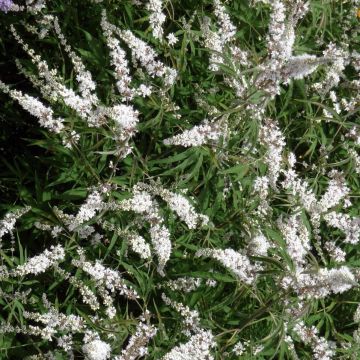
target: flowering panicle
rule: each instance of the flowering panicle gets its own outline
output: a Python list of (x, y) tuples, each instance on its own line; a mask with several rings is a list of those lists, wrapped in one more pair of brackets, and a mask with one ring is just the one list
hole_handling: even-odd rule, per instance
[(270, 184), (272, 188), (276, 189), (276, 182), (280, 174), (281, 167), (282, 163), (282, 154), (285, 144), (285, 139), (277, 124), (275, 120), (269, 119), (265, 119), (263, 123), (260, 128), (259, 134), (259, 138), (260, 144), (266, 147), (266, 152), (264, 161), (268, 167), (269, 176)]
[(13, 5), (13, 1), (11, 0), (0, 0), (0, 10), (5, 12), (9, 11), (12, 7)]
[(354, 149), (350, 149), (349, 152), (349, 154), (351, 157), (353, 159), (355, 172), (359, 175), (360, 175), (360, 156)]
[(347, 214), (337, 213), (333, 211), (324, 215), (324, 219), (329, 226), (339, 229), (344, 232), (345, 236), (344, 243), (357, 244), (360, 239), (360, 217), (352, 217)]
[(239, 356), (243, 355), (245, 351), (245, 347), (243, 343), (240, 341), (237, 343), (236, 343), (232, 351), (236, 354), (235, 355)]
[(42, 325), (43, 326), (35, 325), (29, 325), (27, 332), (33, 335), (41, 336), (42, 338), (51, 341), (59, 333), (67, 332), (68, 333), (83, 333), (86, 329), (85, 322), (83, 318), (77, 315), (72, 314), (68, 315), (61, 313), (54, 307), (46, 303), (48, 302), (45, 296), (43, 296), (43, 300), (47, 308), (47, 312), (42, 314), (37, 312), (30, 312), (24, 311), (23, 315), (26, 319), (34, 321)]
[(315, 214), (315, 209), (317, 202), (316, 196), (312, 190), (307, 182), (299, 177), (297, 173), (291, 168), (283, 172), (285, 178), (281, 184), (284, 190), (289, 190), (292, 196), (298, 196), (301, 203), (308, 212)]
[(43, 98), (50, 102), (52, 101), (52, 90), (50, 86), (43, 80), (45, 79), (41, 79), (23, 66), (18, 59), (15, 59), (15, 62), (18, 69), (20, 73), (22, 73), (41, 93)]
[(224, 45), (232, 40), (233, 40), (236, 33), (236, 28), (232, 23), (229, 16), (226, 12), (225, 8), (220, 1), (221, 0), (215, 0), (213, 1), (214, 5), (214, 15), (216, 16), (217, 20), (220, 30), (221, 41)]
[(323, 57), (331, 61), (331, 65), (328, 67), (324, 81), (313, 85), (314, 89), (315, 89), (324, 95), (328, 93), (331, 89), (339, 84), (341, 77), (346, 65), (350, 62), (349, 53), (345, 50), (332, 43), (331, 42), (323, 52)]
[(275, 66), (282, 62), (287, 60), (292, 54), (293, 45), (295, 40), (294, 25), (293, 19), (287, 19), (286, 12), (286, 6), (282, 0), (275, 0), (270, 3), (271, 5), (271, 11), (269, 28), (268, 35), (268, 47), (269, 57), (274, 61), (272, 66)]
[(287, 247), (287, 251), (295, 266), (300, 268), (306, 263), (305, 257), (311, 248), (310, 241), (310, 235), (308, 230), (302, 221), (299, 215), (296, 214), (291, 216), (287, 220), (279, 219), (278, 222), (278, 226), (284, 237), (286, 242)]
[[(127, 44), (130, 49), (134, 59), (140, 62), (141, 66), (145, 68), (148, 73), (151, 77), (159, 77), (164, 79), (164, 85), (170, 86), (174, 83), (177, 75), (177, 71), (165, 65), (160, 61), (156, 59), (156, 53), (152, 48), (143, 41), (138, 38), (129, 30), (121, 30), (107, 21), (106, 12), (107, 11), (103, 10), (102, 19), (102, 25), (106, 36), (112, 36), (109, 34), (116, 34)], [(110, 46), (113, 48), (118, 46), (112, 40), (113, 45)], [(123, 56), (121, 55), (118, 61), (123, 62)], [(123, 63), (121, 67), (127, 64)]]
[(247, 247), (250, 254), (256, 256), (267, 256), (268, 249), (272, 247), (271, 246), (267, 238), (260, 232), (258, 234), (251, 238), (249, 242)]
[(176, 34), (170, 33), (169, 33), (166, 38), (167, 38), (168, 42), (168, 45), (171, 46), (175, 45), (178, 41), (178, 38), (174, 35)]
[(161, 360), (211, 360), (215, 358), (211, 354), (211, 350), (215, 345), (214, 338), (211, 332), (206, 330), (202, 330), (190, 337), (190, 339), (187, 343), (179, 345), (174, 348), (167, 354)]
[(162, 0), (148, 0), (146, 7), (149, 11), (150, 12), (149, 21), (152, 28), (152, 32), (154, 37), (157, 39), (162, 40), (163, 38), (163, 25), (166, 20), (166, 16), (162, 11), (162, 9), (163, 5)]
[(180, 219), (186, 223), (189, 229), (195, 229), (199, 225), (206, 225), (209, 221), (208, 217), (202, 214), (197, 213), (194, 207), (186, 197), (180, 194), (172, 192), (164, 188), (160, 184), (149, 185), (142, 183), (138, 183), (136, 186), (137, 189), (142, 189), (150, 192), (154, 195), (160, 196), (168, 205), (172, 211), (176, 213)]
[(146, 311), (140, 318), (140, 320), (136, 328), (135, 334), (132, 335), (125, 349), (122, 350), (121, 355), (115, 356), (114, 360), (135, 360), (148, 354), (148, 350), (147, 345), (150, 340), (156, 335), (157, 329), (152, 325), (146, 322), (150, 316), (150, 313)]
[(24, 94), (20, 91), (16, 90), (12, 90), (6, 85), (0, 81), (0, 89), (11, 96), (15, 100), (19, 103), (22, 108), (38, 119), (40, 125), (45, 128), (55, 133), (60, 133), (64, 128), (63, 119), (54, 117), (53, 110), (49, 107), (46, 106), (38, 99), (26, 94)]
[(111, 349), (110, 345), (100, 339), (100, 337), (96, 334), (89, 333), (91, 334), (86, 334), (84, 340), (84, 345), (82, 346), (82, 350), (85, 356), (85, 360), (106, 360), (110, 358), (111, 353)]
[(350, 193), (350, 190), (346, 184), (345, 178), (344, 178), (343, 174), (335, 170), (330, 173), (330, 180), (328, 184), (328, 187), (326, 191), (322, 196), (318, 205), (321, 213), (325, 213), (327, 210), (336, 206)]
[(107, 268), (98, 261), (94, 264), (88, 261), (86, 261), (85, 256), (82, 250), (78, 249), (79, 259), (73, 259), (72, 262), (73, 265), (83, 270), (83, 271), (91, 276), (91, 278), (95, 280), (97, 285), (105, 287), (112, 295), (117, 291), (122, 295), (124, 295), (130, 299), (134, 299), (138, 297), (136, 291), (128, 287), (125, 283), (118, 271)]
[[(320, 223), (322, 216), (326, 222), (333, 222), (333, 226), (343, 229), (343, 231), (348, 233), (347, 242), (357, 242), (359, 232), (354, 231), (352, 228), (356, 224), (356, 220), (350, 227), (345, 225), (339, 225), (335, 218), (341, 219), (339, 218), (345, 219), (342, 214), (335, 215), (335, 217), (329, 214), (334, 214), (333, 212), (327, 213), (328, 210), (336, 206), (347, 197), (350, 191), (345, 182), (343, 174), (334, 170), (329, 174), (330, 178), (328, 188), (319, 201), (317, 199), (314, 193), (310, 188), (308, 183), (304, 180), (300, 179), (293, 168), (283, 172), (285, 176), (285, 179), (282, 183), (283, 188), (287, 190), (291, 190), (291, 194), (295, 197), (299, 197), (300, 203), (310, 215), (310, 220), (313, 227), (313, 231), (314, 237), (317, 241), (321, 240), (320, 233)], [(344, 220), (348, 223), (350, 221)]]
[(259, 269), (259, 267), (251, 263), (248, 257), (232, 249), (227, 249), (223, 250), (217, 249), (199, 249), (195, 255), (197, 257), (205, 256), (213, 258), (218, 261), (230, 271), (234, 273), (240, 280), (250, 285), (254, 282), (256, 278), (256, 274)]
[(150, 227), (150, 233), (152, 244), (157, 255), (159, 260), (158, 269), (159, 273), (162, 275), (164, 274), (163, 270), (166, 264), (170, 257), (172, 245), (171, 246), (170, 235), (169, 230), (165, 226), (161, 224), (157, 224)]
[(56, 225), (45, 223), (39, 222), (35, 222), (34, 226), (38, 229), (44, 231), (50, 231), (53, 238), (58, 238), (62, 234), (63, 234), (66, 229), (77, 232), (80, 238), (86, 238), (93, 234), (95, 230), (92, 226), (82, 224), (82, 225), (77, 228), (74, 222), (75, 216), (64, 213), (64, 212), (56, 207), (53, 207), (53, 210), (57, 217), (65, 226)]
[(354, 275), (348, 267), (344, 266), (337, 269), (332, 269), (320, 268), (317, 272), (300, 270), (296, 271), (294, 275), (285, 276), (282, 280), (281, 284), (284, 289), (292, 288), (298, 295), (300, 299), (321, 298), (328, 296), (332, 293), (336, 294), (345, 292), (357, 284)]
[(306, 14), (309, 9), (309, 3), (302, 0), (289, 2), (289, 7), (281, 0), (275, 0), (271, 2), (266, 2), (271, 5), (271, 19), (269, 28), (268, 43), (268, 58), (259, 66), (260, 72), (255, 79), (255, 85), (262, 89), (273, 97), (279, 93), (281, 83), (288, 83), (293, 79), (301, 79), (313, 73), (320, 65), (324, 64), (329, 68), (325, 79), (323, 83), (315, 84), (314, 88), (324, 93), (328, 92), (331, 88), (339, 82), (339, 75), (344, 69), (348, 55), (345, 51), (338, 49), (334, 44), (330, 44), (327, 50), (324, 52), (322, 57), (318, 57), (308, 54), (293, 55), (293, 48), (295, 41), (295, 27), (298, 21)]
[(164, 78), (165, 85), (171, 86), (175, 81), (177, 74), (176, 70), (164, 65), (160, 60), (156, 60), (156, 56), (155, 51), (151, 48), (143, 41), (138, 38), (129, 30), (126, 30), (119, 33), (120, 37), (127, 43), (133, 54), (133, 55), (148, 72), (150, 76), (155, 77), (160, 77)]
[(256, 210), (256, 214), (257, 213), (259, 217), (263, 217), (270, 213), (271, 213), (271, 206), (269, 205), (268, 198), (270, 186), (270, 181), (268, 176), (259, 176), (255, 179), (254, 184), (254, 191), (258, 196), (260, 200), (260, 202)]
[(145, 240), (142, 236), (135, 234), (130, 234), (127, 238), (131, 247), (131, 249), (139, 255), (142, 259), (146, 259), (147, 260), (151, 258), (151, 250), (149, 244), (147, 244)]
[(138, 183), (133, 189), (133, 196), (127, 200), (123, 200), (122, 203), (110, 205), (115, 209), (126, 211), (132, 211), (142, 216), (150, 225), (150, 231), (151, 242), (155, 252), (159, 260), (159, 264), (158, 271), (163, 274), (163, 269), (170, 257), (171, 249), (170, 233), (164, 224), (164, 220), (160, 214), (159, 206), (153, 196), (159, 196), (168, 203), (169, 207), (178, 215), (181, 220), (185, 222), (190, 229), (194, 228), (199, 224), (207, 224), (208, 218), (201, 214), (197, 214), (192, 204), (182, 195), (173, 193), (157, 185), (149, 185), (142, 183)]
[(318, 335), (318, 329), (314, 326), (306, 327), (303, 321), (299, 321), (293, 328), (294, 333), (307, 345), (311, 345), (313, 351), (314, 359), (321, 360), (331, 360), (335, 356), (334, 345), (329, 342), (324, 338)]
[(115, 70), (115, 78), (117, 81), (117, 87), (119, 92), (123, 97), (123, 101), (132, 100), (135, 94), (134, 90), (131, 86), (131, 79), (129, 66), (126, 57), (126, 52), (120, 47), (120, 43), (118, 39), (114, 36), (114, 30), (113, 26), (108, 22), (105, 11), (102, 14), (101, 25), (106, 41), (107, 45), (110, 50), (111, 63)]
[[(85, 98), (75, 93), (75, 91), (62, 84), (60, 78), (59, 79), (56, 69), (50, 70), (46, 61), (42, 60), (40, 56), (36, 54), (34, 50), (29, 47), (18, 34), (13, 25), (10, 28), (16, 41), (20, 44), (30, 57), (32, 61), (37, 67), (40, 79), (43, 79), (48, 85), (51, 90), (51, 97), (53, 101), (62, 101), (70, 108), (77, 112), (79, 116), (87, 122), (91, 116), (92, 112), (92, 103), (91, 99)], [(97, 126), (101, 125), (98, 123), (91, 123), (88, 125)]]
[(183, 277), (182, 278), (178, 278), (174, 280), (170, 280), (166, 282), (163, 286), (168, 288), (174, 291), (178, 291), (184, 293), (188, 293), (197, 289), (201, 284), (201, 278)]
[(357, 308), (353, 316), (354, 322), (359, 323), (360, 323), (360, 303), (357, 307)]
[(76, 75), (76, 79), (79, 84), (79, 91), (82, 98), (89, 100), (92, 105), (95, 105), (99, 103), (99, 100), (97, 96), (94, 91), (96, 90), (96, 84), (92, 78), (91, 74), (85, 67), (80, 57), (76, 55), (74, 51), (72, 50), (65, 37), (61, 30), (58, 19), (55, 15), (52, 19), (55, 32), (59, 39), (61, 44), (64, 48), (73, 64)]
[(264, 348), (264, 346), (263, 345), (259, 345), (255, 347), (251, 346), (251, 344), (250, 340), (248, 341), (243, 341), (245, 342), (240, 341), (236, 343), (232, 351), (235, 355), (240, 356), (246, 354), (246, 351), (250, 351), (254, 356), (258, 355)]
[(99, 211), (104, 208), (105, 205), (102, 199), (101, 193), (98, 191), (93, 191), (88, 197), (85, 202), (80, 208), (77, 214), (74, 218), (69, 225), (69, 230), (73, 231), (78, 227), (85, 222), (90, 220), (95, 216), (97, 211)]
[[(104, 34), (108, 41), (108, 47), (111, 49), (112, 63), (115, 67), (118, 83), (119, 93), (123, 93), (131, 99), (135, 93), (134, 91), (129, 88), (129, 85), (131, 80), (127, 66), (127, 62), (125, 58), (125, 54), (119, 45), (118, 41), (115, 39), (114, 34), (117, 34), (129, 47), (133, 56), (133, 59), (139, 61), (142, 67), (144, 67), (150, 76), (163, 78), (165, 86), (171, 86), (175, 82), (177, 74), (176, 70), (164, 65), (161, 61), (156, 59), (157, 55), (153, 49), (143, 41), (138, 38), (129, 30), (121, 30), (114, 25), (109, 23), (107, 19), (106, 11), (103, 10), (101, 23), (104, 33)], [(149, 96), (151, 93), (151, 89), (143, 84), (139, 86), (139, 87), (136, 93), (143, 96)], [(160, 0), (153, 0), (157, 4)]]
[(129, 105), (119, 104), (121, 105), (115, 105), (106, 109), (106, 113), (108, 117), (113, 119), (115, 121), (115, 125), (117, 129), (115, 132), (117, 141), (126, 141), (130, 139), (134, 135), (136, 131), (136, 127), (138, 123), (138, 117), (139, 113), (133, 107)]
[(204, 39), (204, 43), (205, 47), (211, 51), (209, 61), (209, 69), (214, 72), (219, 71), (219, 64), (223, 64), (224, 62), (222, 55), (223, 47), (221, 36), (216, 32), (210, 29), (210, 18), (205, 18), (201, 28)]
[(163, 141), (165, 145), (178, 145), (186, 147), (195, 147), (197, 146), (217, 144), (221, 138), (225, 136), (227, 131), (225, 121), (210, 122), (206, 120), (202, 124), (194, 126), (192, 129), (183, 131), (183, 132), (170, 138), (166, 139)]
[(158, 269), (161, 274), (165, 266), (170, 257), (172, 245), (170, 239), (170, 233), (163, 223), (163, 219), (160, 215), (158, 205), (152, 198), (150, 194), (135, 187), (132, 198), (123, 201), (118, 205), (118, 208), (126, 211), (133, 211), (143, 216), (145, 220), (149, 222), (150, 226), (150, 235), (152, 244), (155, 252), (159, 260), (159, 264)]
[[(201, 29), (205, 47), (210, 50), (209, 67), (210, 70), (216, 72), (220, 70), (220, 65), (224, 65), (231, 66), (237, 76), (224, 76), (225, 83), (235, 90), (237, 96), (241, 97), (247, 88), (248, 86), (243, 75), (239, 69), (240, 65), (247, 67), (251, 64), (248, 60), (248, 53), (234, 44), (235, 36), (237, 29), (232, 23), (229, 16), (226, 12), (225, 7), (221, 4), (220, 0), (214, 0), (214, 13), (217, 19), (218, 31), (211, 30), (211, 26), (210, 19), (206, 17), (203, 21)], [(228, 60), (229, 56), (233, 60), (230, 64)]]
[(55, 246), (51, 246), (50, 250), (46, 250), (42, 253), (29, 259), (22, 265), (17, 266), (13, 271), (12, 276), (24, 276), (28, 274), (32, 274), (36, 275), (44, 272), (51, 267), (57, 264), (65, 259), (65, 249), (60, 245)]
[[(360, 146), (360, 127), (355, 125), (351, 127), (351, 128), (345, 136), (353, 140), (355, 144), (355, 146)], [(360, 89), (360, 85), (359, 83), (359, 87)]]
[(54, 266), (55, 271), (62, 277), (67, 280), (68, 280), (70, 284), (74, 286), (74, 288), (78, 289), (82, 297), (83, 303), (88, 304), (93, 311), (98, 311), (100, 308), (100, 303), (99, 303), (97, 298), (93, 291), (82, 281), (75, 276), (71, 275), (71, 273), (64, 270), (57, 266)]
[[(39, 13), (42, 10), (47, 7), (46, 1), (48, 0), (27, 0), (26, 3), (25, 10), (28, 12), (35, 14)], [(20, 6), (19, 8), (23, 11), (24, 9), (25, 8)]]
[(329, 241), (324, 244), (324, 247), (328, 253), (331, 259), (335, 262), (340, 263), (345, 262), (346, 258), (346, 252), (343, 250), (338, 246), (336, 244), (334, 241)]
[(109, 231), (114, 232), (120, 236), (125, 238), (128, 242), (132, 251), (138, 254), (142, 259), (146, 260), (150, 260), (151, 256), (151, 249), (149, 245), (144, 238), (134, 231), (124, 230), (107, 221), (101, 221), (101, 218), (98, 222), (104, 229)]
[(170, 306), (176, 310), (183, 317), (184, 333), (189, 336), (193, 333), (197, 333), (197, 332), (201, 331), (200, 327), (200, 322), (199, 313), (195, 310), (190, 310), (189, 306), (183, 305), (183, 304), (172, 300), (163, 293), (162, 294), (162, 299), (165, 303), (166, 305)]
[(173, 193), (163, 188), (160, 195), (168, 204), (171, 209), (178, 215), (180, 219), (186, 223), (189, 229), (193, 229), (196, 228), (199, 222), (204, 224), (208, 223), (209, 219), (205, 216), (201, 214), (197, 214), (192, 204), (182, 195)]
[(11, 212), (8, 212), (0, 221), (0, 242), (2, 241), (1, 240), (5, 234), (10, 234), (11, 236), (14, 229), (17, 220), (31, 209), (30, 207), (26, 207), (22, 209), (18, 209)]
[(287, 84), (293, 79), (297, 80), (302, 79), (307, 76), (311, 74), (322, 64), (327, 64), (329, 60), (321, 58), (317, 58), (315, 55), (305, 54), (295, 56), (291, 56), (281, 70), (281, 78), (284, 83)]
[(23, 5), (19, 5), (15, 4), (12, 0), (0, 0), (0, 10), (5, 12), (12, 11), (17, 12), (26, 11), (33, 14), (36, 14), (46, 7), (46, 0), (27, 0), (25, 6)]

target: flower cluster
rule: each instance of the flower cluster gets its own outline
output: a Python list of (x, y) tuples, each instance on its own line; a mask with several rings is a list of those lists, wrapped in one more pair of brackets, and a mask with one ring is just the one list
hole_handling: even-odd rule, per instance
[(165, 283), (164, 286), (169, 288), (174, 291), (179, 291), (185, 293), (187, 293), (196, 290), (201, 284), (201, 279), (199, 278), (193, 278), (186, 277), (182, 278), (179, 278), (174, 280), (170, 280)]
[(195, 126), (189, 130), (186, 130), (181, 133), (170, 138), (164, 140), (164, 144), (169, 145), (178, 145), (186, 147), (193, 147), (197, 146), (206, 145), (217, 144), (222, 137), (226, 134), (226, 127), (224, 123), (220, 121), (216, 122), (209, 122), (206, 120), (201, 124)]
[(0, 3), (0, 10), (5, 12), (9, 11), (12, 7), (13, 5), (13, 1), (11, 0), (1, 0)]
[(97, 211), (101, 210), (104, 206), (101, 195), (98, 191), (95, 191), (89, 195), (85, 202), (80, 208), (78, 212), (71, 223), (69, 224), (69, 228), (71, 231), (85, 222), (91, 219), (95, 216)]
[(137, 253), (141, 258), (146, 259), (150, 259), (151, 257), (151, 250), (149, 244), (147, 244), (145, 240), (142, 236), (135, 234), (129, 234), (128, 239), (129, 243), (133, 251)]
[(171, 86), (176, 81), (177, 71), (165, 65), (159, 60), (156, 59), (156, 55), (154, 50), (150, 47), (143, 41), (135, 36), (130, 30), (120, 31), (117, 28), (116, 31), (121, 38), (129, 47), (134, 57), (146, 70), (151, 77), (159, 77), (164, 79), (165, 85)]
[(188, 306), (184, 305), (183, 304), (172, 300), (163, 293), (162, 294), (162, 299), (165, 303), (166, 305), (170, 306), (180, 313), (180, 314), (183, 318), (184, 333), (187, 335), (191, 335), (192, 333), (196, 333), (200, 331), (200, 326), (199, 328), (200, 322), (199, 313), (195, 310), (191, 310)]
[(41, 336), (43, 338), (51, 341), (53, 337), (62, 332), (67, 332), (71, 334), (76, 333), (83, 333), (86, 328), (85, 323), (83, 318), (79, 316), (71, 314), (67, 315), (61, 313), (54, 307), (50, 306), (45, 296), (43, 296), (43, 301), (48, 311), (44, 313), (32, 312), (24, 312), (24, 318), (38, 323), (42, 325), (29, 325), (27, 332), (33, 335)]
[(151, 95), (151, 89), (142, 83), (138, 88), (139, 89), (134, 89), (131, 85), (132, 77), (131, 79), (129, 64), (126, 57), (126, 52), (121, 48), (119, 40), (115, 37), (116, 31), (116, 27), (109, 23), (105, 12), (102, 13), (101, 25), (106, 41), (108, 47), (110, 51), (111, 63), (115, 71), (114, 76), (117, 81), (116, 85), (119, 92), (122, 96), (124, 101), (132, 100), (135, 95), (147, 96)]
[(209, 360), (214, 359), (211, 354), (211, 350), (214, 346), (214, 338), (211, 332), (203, 330), (192, 336), (188, 342), (180, 345), (174, 348), (167, 354), (161, 360)]
[(227, 249), (223, 250), (217, 249), (218, 250), (206, 249), (200, 249), (195, 256), (198, 257), (204, 256), (207, 257), (211, 257), (217, 260), (225, 267), (235, 274), (239, 279), (247, 284), (251, 284), (255, 281), (256, 277), (256, 273), (259, 269), (259, 266), (253, 265), (250, 261), (248, 257), (232, 249)]
[(304, 263), (306, 262), (305, 258), (308, 252), (311, 248), (309, 236), (310, 235), (308, 230), (298, 215), (293, 215), (284, 221), (283, 219), (278, 219), (278, 226), (285, 239), (288, 253), (293, 262), (297, 267), (301, 268)]
[(10, 88), (2, 82), (0, 80), (0, 90), (1, 90), (7, 93), (15, 100), (19, 103), (22, 108), (38, 119), (40, 126), (41, 126), (55, 133), (60, 133), (64, 127), (63, 123), (63, 119), (54, 117), (53, 110), (45, 105), (38, 99), (28, 95), (16, 90), (10, 90)]
[(311, 345), (313, 352), (314, 359), (323, 360), (328, 360), (332, 359), (335, 354), (333, 348), (333, 344), (329, 343), (325, 338), (318, 336), (318, 331), (315, 326), (310, 327), (306, 327), (303, 322), (299, 322), (294, 326), (293, 330), (306, 345)]
[(269, 175), (270, 185), (274, 188), (276, 188), (276, 182), (280, 173), (280, 170), (282, 162), (282, 155), (283, 149), (285, 145), (284, 137), (277, 125), (273, 120), (269, 119), (265, 119), (260, 129), (259, 135), (259, 139), (261, 144), (266, 147), (266, 153), (264, 161), (269, 169)]
[(285, 276), (282, 280), (281, 285), (286, 289), (292, 288), (293, 290), (297, 292), (300, 298), (323, 298), (333, 293), (335, 294), (342, 293), (350, 289), (357, 284), (354, 275), (347, 266), (343, 266), (338, 269), (330, 269), (323, 268), (316, 271), (305, 271), (301, 270), (296, 272), (294, 276)]
[(161, 0), (149, 0), (147, 4), (146, 5), (147, 8), (150, 12), (149, 22), (152, 27), (153, 35), (156, 39), (160, 39), (160, 41), (163, 37), (163, 23), (164, 23), (166, 19), (166, 15), (162, 12), (162, 7), (163, 5)]
[(95, 335), (91, 334), (85, 337), (85, 343), (82, 347), (82, 350), (87, 360), (105, 360), (110, 358), (111, 353), (111, 349), (110, 345), (103, 341), (99, 339), (99, 337)]
[(259, 233), (253, 237), (251, 239), (248, 244), (248, 250), (251, 255), (258, 256), (267, 256), (268, 251), (271, 247), (271, 245), (266, 237), (260, 232), (261, 233)]
[(156, 203), (148, 192), (135, 188), (133, 193), (133, 197), (127, 200), (122, 201), (117, 207), (123, 210), (132, 211), (141, 215), (150, 225), (150, 236), (153, 247), (159, 261), (158, 271), (162, 273), (165, 266), (170, 257), (172, 245), (171, 244), (169, 231), (163, 223), (164, 221), (160, 214), (158, 204)]
[(16, 267), (13, 272), (13, 276), (24, 276), (28, 274), (36, 275), (45, 272), (49, 268), (57, 264), (65, 259), (65, 250), (61, 245), (51, 246), (50, 250), (46, 250), (42, 253), (29, 259), (22, 265)]
[(148, 353), (147, 345), (150, 340), (157, 334), (157, 329), (153, 325), (146, 323), (150, 316), (150, 313), (146, 311), (140, 318), (140, 320), (136, 328), (135, 334), (132, 335), (125, 349), (122, 350), (121, 355), (115, 356), (114, 360), (134, 360), (140, 357), (146, 356)]
[(122, 295), (126, 295), (129, 299), (134, 299), (138, 297), (136, 291), (130, 288), (126, 285), (119, 272), (105, 267), (99, 261), (94, 264), (86, 261), (83, 251), (79, 249), (78, 251), (79, 255), (79, 259), (73, 259), (72, 262), (73, 265), (81, 269), (88, 274), (94, 279), (99, 287), (103, 287), (108, 290), (110, 294), (114, 294), (117, 290)]
[(11, 235), (15, 227), (16, 221), (23, 215), (30, 210), (30, 207), (25, 207), (24, 209), (20, 209), (7, 213), (0, 221), (0, 242), (1, 240), (5, 234), (9, 233)]

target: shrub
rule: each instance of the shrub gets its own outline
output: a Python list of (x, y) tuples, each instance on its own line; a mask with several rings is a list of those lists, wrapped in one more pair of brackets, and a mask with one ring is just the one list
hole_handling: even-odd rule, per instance
[(2, 138), (4, 150), (1, 168), (2, 219), (0, 223), (1, 279), (1, 354), (2, 358), (115, 360), (146, 359), (356, 359), (360, 349), (358, 283), (360, 276), (357, 254), (360, 233), (359, 202), (359, 72), (357, 1), (294, 0), (212, 1), (53, 1), (35, 0), (26, 2), (0, 1), (4, 62), (0, 86), (4, 107)]

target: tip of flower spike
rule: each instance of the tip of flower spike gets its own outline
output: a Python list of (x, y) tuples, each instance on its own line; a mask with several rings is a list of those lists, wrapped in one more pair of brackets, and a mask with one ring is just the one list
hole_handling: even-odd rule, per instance
[(0, 0), (0, 10), (6, 13), (11, 9), (13, 5), (14, 5), (12, 0)]

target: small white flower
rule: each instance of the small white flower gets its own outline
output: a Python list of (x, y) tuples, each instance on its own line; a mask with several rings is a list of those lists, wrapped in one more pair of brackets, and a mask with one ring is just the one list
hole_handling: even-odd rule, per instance
[(147, 97), (151, 95), (152, 94), (152, 90), (151, 86), (147, 86), (143, 84), (141, 84), (138, 89), (138, 93), (143, 97)]
[(171, 46), (177, 43), (178, 42), (178, 38), (172, 33), (169, 33), (167, 36), (169, 46)]
[(236, 354), (234, 355), (240, 356), (245, 353), (245, 348), (244, 344), (240, 341), (234, 346), (233, 351)]

